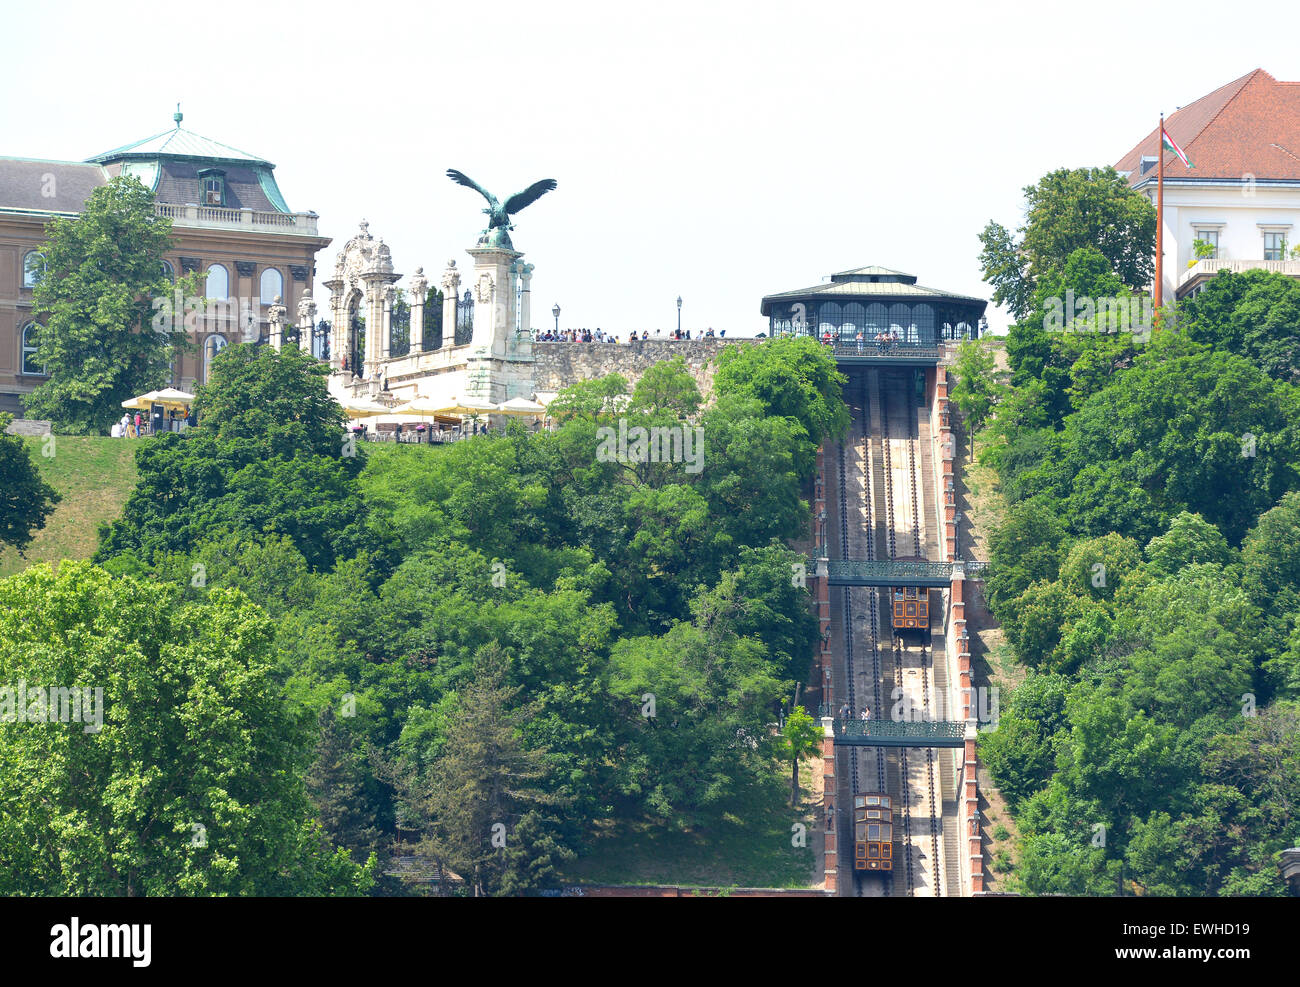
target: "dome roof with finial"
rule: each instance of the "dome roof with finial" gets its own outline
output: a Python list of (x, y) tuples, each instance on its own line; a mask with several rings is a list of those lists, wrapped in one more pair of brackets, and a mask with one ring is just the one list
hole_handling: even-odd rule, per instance
[(87, 162), (102, 165), (111, 175), (132, 174), (153, 191), (158, 202), (184, 205), (201, 203), (204, 178), (219, 174), (221, 181), (220, 205), (227, 208), (288, 213), (289, 209), (278, 187), (273, 173), (275, 165), (265, 159), (182, 128), (184, 117), (179, 102), (173, 117), (174, 127), (169, 130), (88, 158)]
[(160, 157), (199, 159), (250, 164), (273, 168), (273, 164), (264, 159), (184, 129), (181, 125), (183, 118), (179, 103), (173, 117), (175, 125), (173, 129), (91, 157), (87, 161), (103, 164), (119, 161), (154, 159)]

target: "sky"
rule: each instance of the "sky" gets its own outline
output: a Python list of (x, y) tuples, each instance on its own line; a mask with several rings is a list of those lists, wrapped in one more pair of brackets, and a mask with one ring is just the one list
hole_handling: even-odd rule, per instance
[[(921, 284), (985, 298), (977, 235), (991, 218), (1013, 229), (1023, 221), (1023, 189), (1054, 168), (1111, 165), (1175, 109), (1258, 67), (1283, 80), (1300, 80), (1300, 3), (1269, 1), (1236, 7), (1194, 0), (1129, 7), (1049, 3), (661, 2), (633, 5), (567, 2), (337, 4), (230, 1), (188, 10), (139, 2), (51, 3), (7, 7), (0, 154), (78, 160), (169, 129), (179, 100), (187, 129), (270, 160), (290, 208), (319, 213), (321, 233), (334, 241), (317, 256), (317, 298), (339, 251), (365, 217), (404, 275), (420, 266), (435, 284), (450, 257), (463, 269), (484, 221), (480, 196), (444, 177), (449, 166), (466, 173), (502, 199), (544, 177), (560, 186), (515, 217), (514, 244), (533, 265), (533, 327), (552, 326), (551, 306), (561, 305), (561, 327), (672, 329), (680, 294), (683, 327), (746, 335), (765, 330), (761, 296), (817, 284), (833, 272), (874, 263), (916, 274)], [(991, 328), (1005, 329), (1007, 313), (989, 307)]]

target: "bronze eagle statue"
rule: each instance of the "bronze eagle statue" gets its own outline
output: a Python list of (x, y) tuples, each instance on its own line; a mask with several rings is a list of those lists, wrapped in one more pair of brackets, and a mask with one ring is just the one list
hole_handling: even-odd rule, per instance
[(481, 211), (489, 216), (489, 223), (480, 242), (490, 241), (503, 246), (511, 246), (508, 231), (514, 228), (509, 217), (531, 204), (548, 192), (557, 188), (558, 184), (554, 179), (545, 179), (531, 185), (526, 189), (509, 197), (503, 204), (493, 195), (465, 174), (455, 169), (448, 169), (446, 175), (456, 183), (477, 190), (487, 201), (489, 206)]

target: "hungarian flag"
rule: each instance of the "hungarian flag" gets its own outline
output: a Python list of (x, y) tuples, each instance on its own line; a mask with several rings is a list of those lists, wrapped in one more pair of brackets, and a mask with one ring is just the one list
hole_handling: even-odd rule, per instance
[(1176, 143), (1162, 126), (1163, 147), (1175, 154), (1187, 169), (1194, 169), (1194, 165), (1192, 165), (1184, 152)]

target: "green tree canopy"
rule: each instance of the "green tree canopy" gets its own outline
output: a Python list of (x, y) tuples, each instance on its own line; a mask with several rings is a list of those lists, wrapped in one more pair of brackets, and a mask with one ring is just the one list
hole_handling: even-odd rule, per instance
[(1300, 282), (1281, 273), (1250, 270), (1237, 273), (1222, 271), (1199, 291), (1179, 304), (1178, 327), (1192, 339), (1247, 358), (1276, 379), (1292, 383), (1300, 382)]
[[(0, 682), (101, 691), (102, 702), (83, 698), (82, 722), (33, 722), (30, 696), (26, 722), (8, 722), (0, 752), (0, 775), (23, 781), (0, 789), (0, 894), (69, 896), (349, 894), (366, 890), (371, 874), (328, 846), (312, 819), (302, 779), (312, 751), (306, 724), (289, 713), (273, 678), (272, 626), (266, 617), (238, 591), (216, 590), (205, 604), (186, 603), (173, 587), (113, 577), (86, 563), (64, 562), (57, 576), (45, 565), (0, 582)], [(89, 707), (98, 707), (101, 724), (87, 723)]]
[(766, 414), (794, 419), (804, 427), (811, 449), (799, 457), (799, 475), (803, 478), (810, 476), (815, 463), (815, 449), (823, 440), (841, 437), (849, 426), (849, 413), (843, 399), (842, 387), (846, 380), (825, 348), (809, 337), (771, 339), (751, 345), (728, 346), (718, 355), (713, 387), (718, 395), (736, 395), (758, 398)]
[(50, 376), (25, 399), (28, 414), (53, 421), (61, 432), (106, 435), (110, 424), (121, 415), (121, 401), (167, 384), (174, 354), (189, 345), (182, 312), (174, 311), (174, 287), (184, 296), (197, 294), (197, 275), (175, 286), (164, 276), (163, 256), (170, 246), (171, 221), (154, 213), (152, 194), (133, 176), (118, 176), (90, 194), (79, 217), (54, 219), (47, 228), (47, 241), (42, 248), (46, 266), (33, 292), (34, 314), (42, 328), (37, 331), (37, 357)]
[(1026, 223), (1016, 231), (1021, 234), (1019, 242), (1002, 226), (991, 221), (979, 236), (983, 247), (980, 258), (985, 280), (994, 286), (994, 303), (1009, 305), (1017, 320), (1025, 319), (1040, 281), (1063, 269), (1072, 253), (1081, 248), (1094, 248), (1102, 254), (1120, 281), (1134, 291), (1144, 291), (1151, 282), (1154, 267), (1155, 211), (1148, 198), (1134, 190), (1112, 167), (1096, 168), (1058, 169), (1041, 178), (1037, 185), (1025, 187)]
[(126, 553), (148, 561), (164, 555), (192, 553), (201, 543), (232, 533), (287, 535), (312, 567), (329, 567), (375, 541), (365, 530), (367, 511), (356, 480), (364, 461), (342, 432), (342, 409), (329, 397), (321, 366), (291, 346), (280, 352), (241, 344), (225, 347), (213, 361), (212, 380), (198, 390), (199, 428), (184, 434), (165, 433), (142, 444), (137, 454), (137, 482), (120, 519), (110, 527), (96, 556), (101, 562)]
[(28, 448), (21, 437), (7, 434), (7, 429), (13, 419), (11, 415), (0, 412), (0, 545), (9, 544), (21, 551), (27, 547), (62, 498), (41, 476)]

